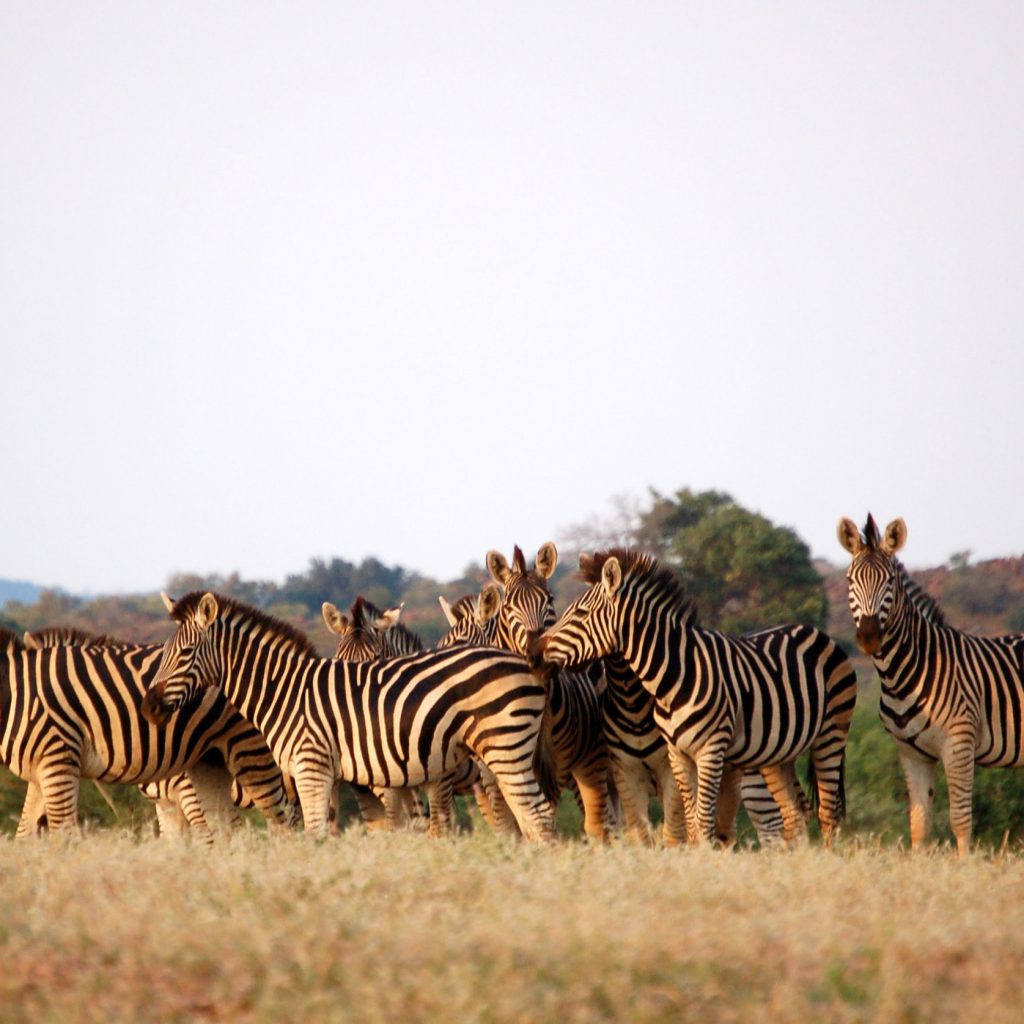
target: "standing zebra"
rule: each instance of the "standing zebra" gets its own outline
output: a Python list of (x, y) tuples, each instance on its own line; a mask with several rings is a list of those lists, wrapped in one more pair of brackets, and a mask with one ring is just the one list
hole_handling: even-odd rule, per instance
[[(649, 808), (650, 778), (654, 779), (664, 811), (663, 837), (667, 846), (697, 841), (696, 822), (688, 819), (680, 790), (673, 773), (666, 739), (655, 720), (653, 699), (621, 656), (613, 653), (602, 660), (603, 674), (599, 679), (579, 673), (559, 673), (552, 691), (556, 760), (563, 763), (562, 782), (566, 782), (564, 766), (581, 755), (598, 756), (609, 765), (625, 813), (627, 832), (634, 840), (651, 843)], [(511, 568), (499, 553), (491, 551), (486, 562), (493, 578), (506, 587), (506, 595), (494, 630), (498, 644), (518, 650), (557, 619), (547, 582), (557, 565), (557, 548), (549, 541), (538, 552), (534, 569), (527, 571), (521, 550), (516, 546)], [(741, 793), (761, 843), (776, 841), (784, 830), (779, 810), (758, 771), (730, 775), (721, 790), (716, 813), (716, 835), (724, 844), (734, 841)], [(803, 790), (797, 792), (803, 809)], [(595, 723), (601, 738), (593, 734)]]
[(238, 711), (262, 732), (283, 771), (294, 777), (307, 831), (326, 832), (329, 791), (337, 777), (359, 785), (399, 788), (420, 785), (448, 773), (473, 753), (490, 766), (525, 836), (532, 839), (550, 839), (552, 808), (539, 789), (531, 763), (542, 722), (546, 688), (521, 658), (490, 649), (461, 647), (366, 663), (345, 663), (317, 657), (306, 639), (290, 626), (241, 603), (213, 594), (195, 592), (177, 601), (172, 612), (177, 627), (165, 645), (159, 670), (142, 709), (151, 721), (163, 722), (174, 710), (193, 703), (206, 687), (219, 686)]
[(881, 681), (880, 719), (895, 740), (909, 793), (911, 845), (916, 849), (926, 844), (931, 832), (936, 765), (942, 760), (948, 782), (950, 821), (961, 857), (969, 854), (972, 832), (972, 801), (974, 766), (1018, 766), (1024, 764), (1024, 635), (979, 638), (946, 625), (934, 602), (911, 581), (895, 556), (905, 543), (908, 529), (901, 518), (891, 521), (881, 536), (870, 513), (862, 535), (853, 520), (841, 518), (837, 531), (839, 542), (853, 557), (848, 573), (850, 603), (859, 648), (871, 657)]
[[(603, 727), (603, 713), (599, 690), (603, 685), (603, 674), (597, 665), (597, 678), (586, 672), (557, 671), (551, 675), (548, 707), (550, 748), (558, 789), (575, 787), (584, 812), (584, 831), (592, 840), (603, 842), (607, 837), (609, 762)], [(493, 581), (503, 589), (504, 594), (495, 628), (497, 646), (525, 656), (531, 640), (555, 620), (554, 603), (547, 583), (557, 566), (557, 548), (548, 541), (538, 551), (534, 566), (528, 569), (521, 549), (515, 545), (511, 566), (499, 551), (488, 551), (486, 564)]]
[(843, 757), (856, 697), (856, 678), (848, 659), (830, 637), (810, 626), (788, 625), (738, 637), (700, 628), (695, 609), (675, 576), (652, 558), (636, 551), (614, 549), (581, 558), (582, 577), (590, 586), (531, 647), (534, 656), (559, 666), (579, 664), (614, 653), (620, 653), (655, 700), (656, 721), (668, 740), (673, 768), (689, 812), (694, 809), (700, 838), (711, 840), (715, 837), (715, 809), (724, 776), (758, 768), (781, 810), (787, 840), (804, 833), (804, 815), (794, 768), (796, 757), (810, 749), (819, 800), (819, 820), (826, 843), (831, 841), (844, 814)]
[[(401, 605), (383, 612), (359, 595), (346, 616), (330, 602), (323, 602), (322, 613), (327, 628), (339, 637), (334, 660), (361, 662), (420, 653), (424, 647), (421, 639), (399, 622)], [(430, 833), (438, 836), (451, 826), (454, 793), (473, 793), (480, 777), (476, 762), (470, 757), (451, 774), (424, 786), (430, 806)], [(382, 823), (393, 829), (398, 823), (422, 817), (422, 808), (413, 789), (380, 790), (375, 793), (385, 807), (386, 814), (383, 823), (368, 814), (361, 799), (360, 806), (368, 825), (376, 826)]]
[[(254, 801), (246, 795), (227, 769), (219, 752), (212, 749), (183, 773), (140, 784), (138, 789), (153, 803), (159, 835), (166, 836), (185, 833), (194, 827), (203, 841), (209, 843), (212, 837), (210, 826), (211, 815), (227, 826), (239, 823), (238, 807), (255, 807)], [(102, 634), (93, 634), (77, 627), (58, 625), (23, 634), (24, 647), (30, 650), (61, 646), (101, 647), (124, 650), (134, 646)], [(29, 782), (24, 806), (17, 833), (19, 837), (39, 832), (46, 820), (42, 793), (37, 783)], [(116, 808), (98, 780), (93, 780), (101, 795), (116, 814)]]
[[(162, 653), (162, 645), (102, 647), (62, 646), (28, 650), (16, 635), (0, 630), (0, 759), (16, 774), (38, 788), (40, 799), (27, 799), (19, 834), (34, 830), (44, 813), (50, 831), (76, 830), (80, 778), (139, 785), (181, 774), (212, 750), (218, 751), (236, 780), (246, 789), (271, 823), (281, 827), (292, 824), (296, 810), (285, 795), (280, 774), (262, 737), (229, 706), (220, 692), (210, 691), (195, 709), (173, 716), (163, 729), (148, 725), (139, 710)], [(205, 842), (213, 839), (198, 800), (189, 803), (190, 823)]]

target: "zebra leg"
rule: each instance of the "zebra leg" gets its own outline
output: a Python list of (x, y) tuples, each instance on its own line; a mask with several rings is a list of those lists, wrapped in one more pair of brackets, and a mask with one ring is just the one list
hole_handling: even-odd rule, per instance
[(715, 833), (717, 842), (724, 847), (730, 847), (735, 844), (737, 835), (736, 821), (740, 802), (740, 791), (743, 774), (740, 768), (726, 766), (723, 771), (719, 794), (716, 806)]
[[(391, 828), (392, 824), (387, 801), (383, 796), (389, 791), (382, 789), (378, 792), (360, 785), (352, 785), (351, 787), (359, 809), (360, 818), (369, 831), (383, 831)], [(332, 798), (340, 792), (340, 785), (332, 788)], [(338, 803), (335, 815), (336, 821), (340, 808), (340, 796), (336, 796)], [(335, 833), (340, 834), (340, 826)]]
[[(812, 763), (818, 799), (818, 819), (824, 845), (829, 846), (839, 830), (845, 816), (845, 747), (836, 748), (835, 744), (831, 744), (820, 750), (816, 747), (812, 749)], [(803, 800), (806, 817), (810, 816), (810, 809), (802, 789), (797, 781), (798, 796)]]
[(924, 759), (908, 746), (901, 743), (899, 747), (899, 755), (908, 790), (911, 843), (914, 850), (922, 849), (928, 841), (931, 834), (936, 766), (937, 762)]
[[(742, 801), (762, 847), (770, 846), (783, 841), (784, 824), (779, 806), (773, 797), (759, 769), (743, 773), (741, 787)], [(802, 813), (806, 813), (806, 797), (802, 802)]]
[[(640, 845), (653, 846), (653, 836), (648, 811), (648, 776), (647, 769), (641, 761), (631, 758), (627, 760), (613, 753), (611, 760), (612, 771), (621, 802), (625, 818), (627, 834), (632, 841)], [(671, 786), (678, 798), (678, 791), (674, 779), (670, 779)]]
[(436, 838), (445, 835), (450, 829), (452, 817), (452, 809), (454, 796), (453, 779), (451, 773), (447, 773), (439, 778), (428, 782), (425, 787), (427, 793), (429, 805), (429, 835)]
[(970, 852), (972, 833), (972, 804), (975, 746), (972, 736), (964, 738), (957, 737), (956, 741), (948, 745), (943, 754), (943, 763), (948, 787), (950, 824), (956, 839), (959, 857), (966, 857)]
[(335, 780), (331, 775), (317, 767), (301, 768), (294, 776), (304, 822), (304, 830), (324, 839), (328, 834), (328, 813), (331, 793)]
[(66, 765), (61, 765), (58, 769), (45, 772), (40, 780), (40, 786), (46, 810), (46, 816), (50, 833), (78, 833), (78, 804), (80, 777), (78, 771)]
[(20, 839), (40, 835), (47, 824), (45, 804), (41, 787), (36, 783), (30, 780), (26, 793), (22, 811), (17, 828), (16, 838)]
[(494, 830), (497, 834), (506, 835), (519, 835), (520, 831), (518, 823), (506, 800), (496, 777), (489, 767), (481, 761), (480, 765), (481, 781), (490, 805), (493, 821)]
[(700, 750), (694, 761), (696, 766), (697, 786), (695, 800), (697, 815), (698, 837), (704, 841), (714, 843), (716, 839), (715, 831), (717, 806), (724, 769), (724, 745), (708, 745)]
[(206, 817), (201, 800), (192, 779), (187, 772), (175, 779), (171, 792), (180, 812), (184, 817), (192, 834), (206, 846), (213, 846), (214, 842), (213, 832)]
[(771, 795), (781, 810), (783, 826), (783, 837), (787, 842), (806, 837), (806, 822), (803, 814), (801, 801), (797, 794), (797, 785), (795, 763), (766, 765), (760, 770)]
[(665, 747), (664, 756), (659, 757), (653, 769), (663, 811), (662, 837), (665, 846), (678, 846), (689, 842), (687, 812), (680, 785), (674, 775), (669, 755), (669, 748)]
[(602, 756), (573, 770), (572, 776), (576, 783), (579, 795), (583, 805), (585, 834), (593, 841), (603, 843), (607, 841), (608, 783), (608, 766), (606, 757)]
[(698, 845), (702, 838), (699, 826), (697, 809), (695, 797), (698, 791), (698, 779), (696, 765), (692, 758), (682, 752), (672, 744), (668, 744), (667, 749), (672, 772), (683, 805), (686, 822), (687, 841), (689, 845)]
[(554, 837), (554, 808), (549, 800), (544, 796), (532, 765), (533, 761), (532, 751), (527, 757), (510, 758), (510, 750), (496, 746), (471, 750), (492, 772), (505, 802), (512, 813), (525, 839), (537, 841), (552, 841)]

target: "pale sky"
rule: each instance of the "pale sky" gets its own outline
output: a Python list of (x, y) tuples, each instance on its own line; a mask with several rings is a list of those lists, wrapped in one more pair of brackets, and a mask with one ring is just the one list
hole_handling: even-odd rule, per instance
[(376, 558), (446, 580), (493, 548), (534, 550), (580, 520), (611, 514), (614, 495), (715, 488), (799, 533), (817, 555), (844, 562), (834, 531), (839, 516), (907, 519), (907, 565), (931, 566), (966, 548), (978, 559), (1024, 553), (1024, 8), (1018, 3), (231, 3), (0, 3), (0, 311), (5, 373), (0, 415), (7, 473), (0, 539), (0, 576), (92, 592), (158, 590), (178, 570), (282, 580), (315, 557)]

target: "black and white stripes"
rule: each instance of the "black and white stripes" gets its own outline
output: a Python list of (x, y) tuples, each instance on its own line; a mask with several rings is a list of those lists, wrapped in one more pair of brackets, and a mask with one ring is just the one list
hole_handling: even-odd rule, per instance
[(872, 657), (881, 682), (880, 716), (887, 731), (895, 738), (909, 790), (911, 843), (918, 848), (930, 837), (936, 764), (943, 762), (949, 791), (950, 821), (961, 856), (969, 852), (972, 832), (972, 801), (974, 765), (1007, 767), (1024, 764), (1024, 635), (977, 637), (947, 626), (934, 601), (917, 588), (895, 556), (906, 542), (906, 525), (902, 519), (892, 520), (881, 535), (870, 514), (862, 534), (851, 519), (841, 519), (837, 531), (840, 544), (853, 556), (848, 575), (850, 605), (861, 649)]

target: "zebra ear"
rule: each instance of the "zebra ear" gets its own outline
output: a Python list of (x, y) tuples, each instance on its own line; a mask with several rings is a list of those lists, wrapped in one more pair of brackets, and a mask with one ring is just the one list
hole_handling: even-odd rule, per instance
[(450, 627), (454, 627), (458, 621), (450, 604), (443, 595), (439, 595), (438, 600), (444, 615)]
[(510, 571), (508, 562), (500, 552), (492, 550), (486, 554), (486, 565), (492, 579), (496, 583), (503, 585), (508, 576)]
[(477, 605), (476, 614), (477, 622), (481, 626), (498, 614), (501, 606), (501, 593), (494, 584), (486, 584), (481, 591)]
[(338, 608), (332, 602), (323, 602), (322, 607), (322, 613), (325, 624), (330, 631), (340, 636), (346, 635), (351, 628), (347, 618), (341, 614)]
[(546, 542), (538, 551), (535, 565), (537, 571), (541, 576), (545, 580), (550, 578), (556, 569), (558, 560), (557, 548), (553, 542)]
[(36, 638), (32, 636), (31, 632), (25, 630), (23, 637), (23, 641), (24, 647), (28, 650), (40, 650), (41, 646)]
[(851, 519), (844, 517), (839, 520), (837, 528), (837, 537), (842, 547), (855, 557), (864, 547), (858, 527)]
[(883, 550), (889, 555), (893, 555), (901, 549), (907, 540), (907, 528), (905, 522), (901, 517), (890, 522), (885, 529), (882, 545)]
[(620, 586), (622, 581), (622, 573), (620, 564), (617, 558), (613, 556), (606, 560), (602, 569), (602, 584), (608, 597), (614, 597)]
[(216, 620), (219, 610), (217, 599), (213, 593), (208, 592), (203, 595), (199, 602), (196, 615), (196, 624), (200, 629), (205, 630)]
[(398, 623), (405, 602), (397, 606), (385, 611), (377, 618), (373, 621), (373, 626), (380, 631), (386, 631), (390, 629)]
[(169, 613), (173, 612), (175, 602), (167, 593), (162, 591), (160, 595), (166, 609)]

